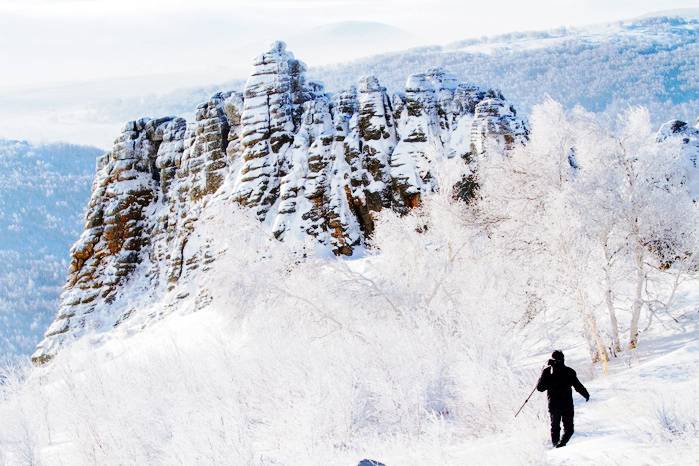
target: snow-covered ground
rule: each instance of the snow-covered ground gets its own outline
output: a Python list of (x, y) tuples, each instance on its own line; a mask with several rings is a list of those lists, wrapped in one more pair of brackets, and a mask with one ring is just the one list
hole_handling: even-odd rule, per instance
[[(600, 367), (591, 367), (580, 352), (568, 364), (577, 369), (581, 380), (592, 395), (588, 404), (574, 391), (575, 407), (575, 435), (564, 449), (550, 448), (548, 442), (548, 416), (539, 408), (546, 403), (544, 394), (537, 393), (530, 402), (537, 412), (536, 421), (513, 419), (513, 432), (483, 438), (452, 449), (443, 464), (459, 464), (473, 458), (482, 458), (477, 464), (527, 464), (525, 457), (517, 455), (529, 448), (522, 444), (529, 441), (545, 444), (542, 459), (530, 463), (561, 466), (588, 465), (699, 465), (696, 445), (699, 432), (699, 334), (697, 313), (694, 309), (691, 321), (685, 322), (685, 330), (657, 332), (652, 336), (647, 336), (643, 347), (634, 353), (612, 361), (606, 376)], [(523, 438), (519, 435), (526, 430), (535, 430), (536, 434)], [(411, 464), (408, 459), (401, 459), (394, 464)], [(545, 359), (546, 355), (542, 354), (539, 359)]]
[[(699, 465), (697, 445), (699, 438), (699, 303), (699, 281), (687, 284), (674, 314), (681, 316), (677, 323), (666, 324), (645, 333), (642, 347), (611, 361), (605, 371), (602, 366), (590, 364), (586, 350), (576, 335), (559, 335), (560, 341), (578, 342), (569, 346), (554, 346), (549, 349), (561, 348), (565, 351), (567, 364), (576, 370), (581, 381), (592, 395), (588, 403), (574, 391), (575, 413), (575, 435), (565, 448), (557, 449), (550, 446), (545, 393), (536, 392), (517, 419), (513, 417), (502, 427), (502, 431), (450, 444), (436, 442), (431, 448), (417, 447), (406, 451), (404, 445), (376, 452), (376, 459), (391, 465), (451, 465), (468, 464), (491, 465), (605, 466), (636, 465)], [(550, 357), (540, 343), (530, 348), (525, 347), (515, 362), (515, 370), (531, 381), (532, 388), (536, 383), (541, 363)], [(511, 405), (513, 415), (520, 406)], [(521, 392), (522, 402), (529, 392)]]
[[(697, 440), (699, 430), (699, 313), (689, 308), (680, 325), (647, 333), (641, 348), (610, 363), (607, 376), (599, 366), (591, 366), (578, 335), (566, 337), (575, 344), (564, 350), (592, 397), (588, 404), (576, 393), (576, 434), (565, 449), (552, 449), (549, 443), (545, 396), (537, 392), (517, 419), (511, 417), (528, 393), (526, 383), (535, 384), (540, 364), (549, 354), (525, 346), (512, 364), (522, 379), (506, 405), (493, 408), (504, 412), (497, 427), (478, 432), (468, 418), (455, 420), (442, 419), (418, 433), (386, 439), (370, 438), (341, 447), (342, 435), (326, 440), (333, 445), (317, 445), (307, 452), (301, 446), (330, 423), (337, 423), (338, 407), (328, 403), (343, 389), (339, 380), (314, 380), (321, 373), (310, 358), (318, 358), (318, 348), (305, 348), (310, 365), (294, 374), (298, 379), (289, 383), (288, 406), (272, 421), (282, 429), (269, 431), (270, 437), (256, 446), (245, 444), (247, 429), (264, 430), (272, 428), (252, 414), (268, 412), (268, 408), (254, 403), (278, 403), (278, 383), (267, 386), (241, 381), (252, 374), (240, 371), (237, 362), (257, 352), (261, 362), (278, 350), (267, 346), (270, 340), (252, 341), (244, 325), (234, 328), (222, 310), (176, 316), (131, 337), (118, 331), (97, 348), (88, 349), (96, 341), (80, 343), (58, 366), (32, 373), (29, 386), (14, 394), (12, 382), (0, 394), (0, 414), (4, 420), (0, 433), (0, 464), (23, 465), (129, 464), (136, 458), (144, 464), (224, 464), (353, 465), (367, 457), (391, 465), (409, 466), (474, 464), (485, 465), (697, 465)], [(277, 354), (279, 366), (258, 367), (273, 378), (290, 375), (282, 368), (290, 354), (301, 355), (299, 346)], [(310, 386), (319, 411), (310, 414), (302, 410), (304, 391), (296, 391)], [(497, 383), (498, 372), (484, 369), (473, 375)], [(699, 296), (699, 283), (690, 283), (692, 300)], [(246, 385), (257, 386), (258, 393), (243, 394)], [(239, 403), (246, 407), (247, 413), (231, 409)], [(328, 372), (337, 373), (336, 367), (328, 367)], [(366, 366), (367, 378), (374, 369)]]

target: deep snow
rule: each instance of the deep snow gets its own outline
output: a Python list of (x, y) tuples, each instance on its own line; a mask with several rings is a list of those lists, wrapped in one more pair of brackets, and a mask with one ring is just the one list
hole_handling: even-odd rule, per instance
[[(235, 391), (221, 391), (243, 374), (229, 371), (232, 360), (242, 356), (258, 343), (246, 337), (245, 325), (236, 330), (235, 342), (223, 347), (220, 341), (231, 338), (231, 323), (218, 312), (210, 310), (171, 317), (141, 333), (130, 336), (118, 331), (96, 348), (86, 341), (76, 347), (59, 366), (33, 373), (31, 394), (11, 392), (12, 384), (0, 392), (0, 415), (6, 420), (0, 428), (0, 464), (14, 465), (33, 464), (89, 464), (88, 458), (100, 458), (81, 451), (81, 442), (90, 443), (90, 428), (109, 444), (110, 428), (122, 428), (153, 436), (139, 440), (166, 449), (175, 447), (169, 442), (179, 439), (178, 454), (168, 457), (165, 451), (152, 450), (149, 464), (236, 464), (353, 465), (366, 457), (391, 465), (409, 466), (477, 464), (482, 465), (697, 465), (699, 386), (699, 317), (695, 306), (688, 306), (680, 328), (660, 329), (644, 336), (643, 348), (610, 363), (608, 376), (589, 364), (585, 348), (575, 334), (562, 339), (578, 344), (565, 348), (569, 365), (577, 369), (580, 378), (592, 395), (588, 404), (574, 392), (576, 408), (576, 434), (565, 449), (553, 449), (549, 445), (545, 395), (537, 392), (518, 418), (511, 418), (528, 391), (525, 382), (535, 383), (541, 361), (548, 357), (542, 346), (524, 349), (514, 364), (522, 379), (520, 390), (503, 409), (510, 414), (496, 432), (483, 431), (478, 438), (468, 433), (472, 426), (460, 426), (444, 419), (437, 428), (413, 437), (396, 436), (393, 441), (371, 441), (336, 451), (336, 457), (315, 457), (313, 453), (293, 448), (305, 433), (294, 430), (275, 432), (281, 436), (266, 444), (271, 454), (249, 455), (247, 462), (219, 462), (227, 455), (239, 459), (240, 413), (231, 412), (229, 398), (243, 395)], [(136, 450), (123, 443), (123, 456), (99, 464), (124, 464)], [(176, 411), (178, 425), (164, 425), (161, 409)], [(43, 430), (50, 424), (50, 438), (26, 430), (32, 422), (38, 422)], [(325, 403), (322, 397), (332, 397), (333, 381), (327, 380), (316, 402)], [(287, 451), (286, 461), (275, 461), (272, 453), (277, 447)], [(332, 410), (304, 427), (313, 430), (312, 424), (330, 422)], [(699, 298), (699, 283), (694, 282), (685, 298)], [(225, 348), (232, 353), (206, 356), (207, 350)], [(30, 446), (36, 447), (32, 463), (22, 456)], [(86, 431), (71, 423), (90, 420), (92, 426)], [(29, 424), (14, 424), (19, 408)], [(150, 416), (130, 416), (138, 409), (153, 410)], [(300, 427), (289, 418), (286, 429)], [(124, 410), (121, 419), (101, 416), (113, 416)], [(498, 376), (484, 371), (479, 377)], [(146, 382), (153, 385), (137, 387), (133, 384)], [(178, 380), (177, 373), (192, 379)], [(89, 386), (94, 393), (80, 391)], [(181, 432), (167, 433), (170, 427)], [(222, 442), (233, 449), (222, 449)], [(173, 462), (161, 461), (161, 455)], [(220, 429), (211, 429), (220, 422)]]

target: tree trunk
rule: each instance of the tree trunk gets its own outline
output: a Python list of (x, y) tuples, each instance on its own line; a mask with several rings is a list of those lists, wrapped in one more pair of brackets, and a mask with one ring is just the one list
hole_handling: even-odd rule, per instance
[(590, 347), (591, 357), (593, 363), (602, 362), (604, 372), (606, 375), (609, 356), (604, 341), (599, 333), (599, 329), (595, 315), (587, 305), (587, 301), (582, 290), (578, 287), (577, 293), (578, 297), (578, 303), (579, 309), (583, 318), (584, 329), (586, 338)]
[(621, 352), (621, 347), (618, 326), (618, 322), (614, 306), (611, 275), (610, 271), (611, 265), (611, 258), (607, 242), (605, 240), (604, 247), (604, 251), (606, 264), (604, 268), (605, 278), (605, 298), (610, 320), (610, 333), (612, 341), (612, 356), (616, 357), (617, 354)]
[(608, 310), (610, 321), (610, 333), (612, 341), (612, 347), (613, 356), (616, 357), (621, 351), (621, 347), (618, 326), (618, 322), (614, 308), (613, 295), (609, 278), (607, 276), (607, 288), (605, 291), (605, 299)]
[(636, 349), (638, 342), (639, 331), (638, 331), (640, 316), (643, 305), (642, 295), (645, 278), (645, 267), (644, 262), (645, 250), (638, 237), (636, 239), (635, 263), (636, 269), (636, 282), (633, 305), (632, 306), (632, 315), (630, 327), (629, 343), (628, 345), (629, 349)]

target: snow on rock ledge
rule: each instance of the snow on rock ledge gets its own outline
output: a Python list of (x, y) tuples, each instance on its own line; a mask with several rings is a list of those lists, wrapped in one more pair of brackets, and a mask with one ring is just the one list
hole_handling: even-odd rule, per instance
[(374, 230), (374, 214), (384, 208), (404, 212), (421, 204), (421, 194), (439, 189), (435, 171), (440, 160), (457, 157), (467, 162), (483, 155), (494, 145), (507, 151), (527, 140), (527, 127), (499, 92), (463, 83), (441, 68), (408, 77), (404, 93), (391, 95), (373, 75), (360, 78), (357, 86), (330, 95), (319, 82), (305, 82), (305, 65), (286, 50), (286, 44), (275, 41), (270, 50), (257, 57), (242, 95), (234, 92), (218, 93), (198, 107), (192, 123), (179, 118), (143, 119), (127, 123), (111, 150), (99, 163), (86, 216), (85, 230), (71, 250), (71, 265), (58, 314), (32, 358), (35, 363), (46, 363), (60, 348), (92, 328), (117, 326), (137, 313), (119, 294), (128, 283), (138, 283), (141, 295), (152, 296), (172, 289), (192, 271), (203, 269), (212, 259), (208, 245), (189, 241), (203, 209), (214, 196), (222, 196), (254, 210), (261, 223), (278, 239), (313, 237), (323, 247), (339, 255), (351, 255)]

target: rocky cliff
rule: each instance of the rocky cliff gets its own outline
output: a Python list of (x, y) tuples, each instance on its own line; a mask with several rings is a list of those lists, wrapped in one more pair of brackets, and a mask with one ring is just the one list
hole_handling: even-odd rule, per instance
[(93, 328), (118, 324), (138, 310), (130, 309), (115, 316), (107, 310), (119, 297), (119, 289), (137, 274), (154, 290), (173, 288), (182, 277), (214, 260), (205, 244), (185, 255), (193, 226), (211, 198), (222, 195), (252, 210), (274, 238), (310, 237), (336, 255), (351, 255), (364, 245), (374, 229), (375, 214), (384, 208), (405, 212), (420, 205), (424, 193), (453, 187), (438, 187), (437, 172), (440, 160), (458, 158), (469, 164), (495, 146), (506, 151), (527, 141), (527, 128), (500, 92), (464, 83), (440, 68), (407, 77), (404, 93), (390, 94), (374, 76), (362, 77), (354, 87), (331, 94), (325, 91), (321, 83), (305, 81), (305, 65), (286, 50), (285, 44), (278, 42), (254, 61), (253, 71), (242, 92), (218, 93), (198, 107), (193, 122), (173, 117), (127, 122), (110, 152), (100, 158), (87, 211), (84, 232), (71, 250), (71, 263), (58, 314), (32, 358), (35, 363), (47, 362), (63, 344)]

